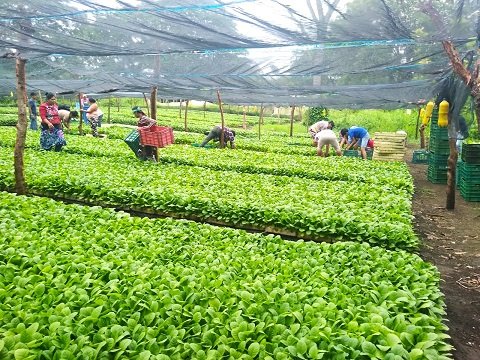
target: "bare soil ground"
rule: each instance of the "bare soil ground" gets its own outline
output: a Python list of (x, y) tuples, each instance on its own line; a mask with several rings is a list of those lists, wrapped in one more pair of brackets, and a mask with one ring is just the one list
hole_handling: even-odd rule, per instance
[(456, 360), (480, 360), (480, 202), (466, 202), (456, 190), (455, 210), (446, 210), (446, 184), (433, 184), (427, 180), (427, 164), (411, 164), (413, 148), (408, 150), (406, 156), (406, 161), (414, 178), (415, 192), (413, 199), (414, 226), (417, 233), (421, 239), (422, 245), (420, 252), (421, 257), (435, 265), (441, 273), (441, 288), (444, 294), (447, 307), (447, 324), (450, 329), (451, 343), (455, 348), (453, 355)]

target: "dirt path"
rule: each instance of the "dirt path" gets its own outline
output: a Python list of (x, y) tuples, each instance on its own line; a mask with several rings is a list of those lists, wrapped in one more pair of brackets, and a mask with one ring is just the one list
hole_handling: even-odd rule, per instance
[(412, 164), (412, 149), (406, 155), (407, 163), (414, 178), (415, 192), (413, 200), (414, 226), (423, 243), (420, 253), (423, 259), (432, 263), (440, 270), (442, 281), (441, 286), (447, 306), (448, 325), (450, 329), (451, 342), (456, 349), (453, 353), (456, 360), (480, 360), (480, 202), (467, 202), (463, 200), (457, 190), (455, 210), (449, 211), (445, 210), (446, 198), (446, 185), (433, 184), (427, 181), (427, 164)]

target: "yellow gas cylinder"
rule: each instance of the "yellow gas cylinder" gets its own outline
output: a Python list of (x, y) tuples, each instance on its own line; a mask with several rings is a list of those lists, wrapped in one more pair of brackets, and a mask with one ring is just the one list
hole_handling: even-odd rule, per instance
[(425, 116), (428, 120), (427, 121), (427, 124), (432, 115), (433, 111), (435, 105), (433, 101), (429, 101), (426, 106), (425, 115)]
[(448, 119), (449, 107), (449, 103), (445, 100), (443, 100), (439, 105), (438, 127), (447, 127), (448, 125)]
[(422, 124), (426, 126), (427, 124), (428, 126), (429, 118), (426, 117), (426, 110), (423, 108), (421, 108), (420, 111), (420, 116)]

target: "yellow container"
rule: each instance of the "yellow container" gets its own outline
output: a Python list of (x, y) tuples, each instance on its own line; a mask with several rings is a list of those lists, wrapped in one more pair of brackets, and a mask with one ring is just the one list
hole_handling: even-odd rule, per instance
[(420, 111), (420, 117), (423, 125), (428, 125), (429, 120), (430, 119), (426, 117), (426, 111), (423, 107)]
[(447, 127), (448, 125), (448, 119), (449, 107), (449, 103), (445, 100), (443, 100), (439, 105), (438, 127)]

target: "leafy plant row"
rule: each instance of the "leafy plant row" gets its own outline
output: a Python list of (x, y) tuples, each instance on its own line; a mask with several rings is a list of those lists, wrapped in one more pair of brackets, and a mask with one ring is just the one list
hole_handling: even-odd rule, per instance
[(422, 359), (449, 360), (451, 347), (445, 341), (447, 328), (442, 322), (444, 303), (440, 292), (438, 270), (415, 255), (356, 243), (322, 244), (284, 241), (278, 238), (184, 221), (136, 218), (109, 210), (62, 204), (46, 198), (23, 197), (0, 193), (0, 227), (3, 233), (0, 248), (0, 358), (22, 359), (228, 359)]
[[(411, 249), (417, 247), (417, 239), (412, 228), (410, 194), (387, 185), (306, 179), (297, 177), (239, 173), (231, 171), (217, 171), (199, 167), (164, 164), (157, 166), (152, 163), (143, 163), (133, 159), (88, 157), (63, 153), (42, 152), (27, 150), (25, 158), (26, 176), (29, 188), (35, 191), (115, 206), (147, 209), (183, 217), (194, 217), (198, 219), (263, 229), (271, 228), (317, 239), (350, 240), (364, 241), (385, 247)], [(0, 188), (13, 189), (13, 171), (11, 163), (11, 149), (0, 148), (1, 159), (9, 159), (0, 164)]]
[[(340, 158), (334, 157), (325, 159), (314, 156), (310, 157), (303, 156), (287, 155), (280, 153), (264, 153), (238, 150), (234, 151), (222, 151), (218, 149), (201, 149), (190, 146), (175, 145), (159, 150), (160, 162), (203, 167), (218, 170), (230, 170), (238, 172), (294, 176), (322, 180), (336, 180), (353, 181), (389, 185), (396, 188), (405, 189), (413, 194), (413, 185), (411, 177), (405, 164), (396, 162), (365, 162), (359, 163), (357, 159), (351, 158)], [(87, 137), (69, 136), (65, 152), (98, 156), (133, 158), (134, 154), (123, 141), (115, 139), (104, 139), (100, 141)], [(14, 146), (14, 129), (0, 129), (0, 146)], [(29, 132), (27, 140), (27, 146), (34, 149), (38, 149), (39, 137), (37, 133)], [(352, 172), (351, 167), (361, 165), (362, 170)], [(217, 161), (221, 156), (222, 162)]]

